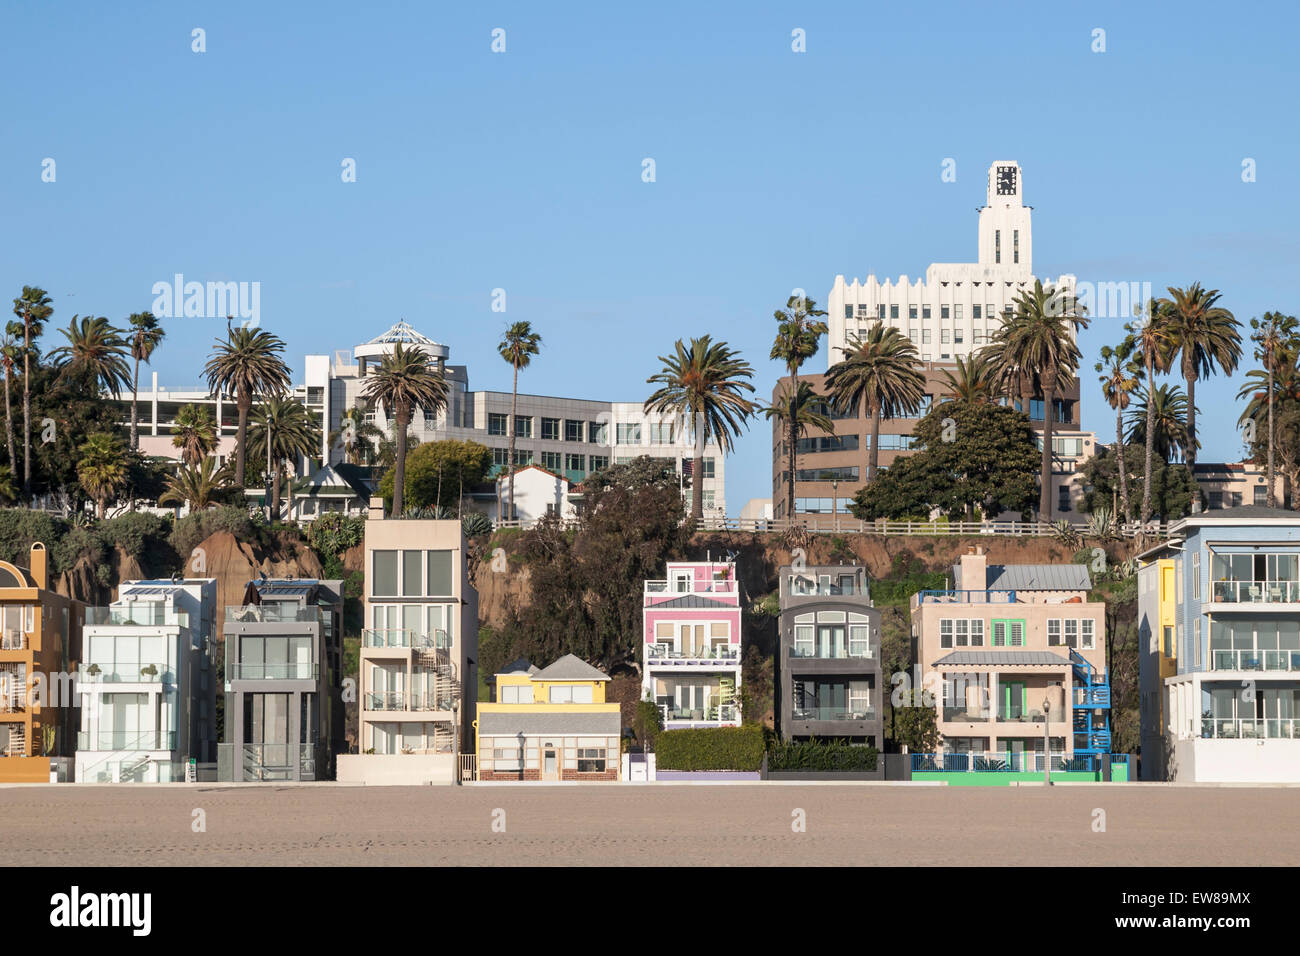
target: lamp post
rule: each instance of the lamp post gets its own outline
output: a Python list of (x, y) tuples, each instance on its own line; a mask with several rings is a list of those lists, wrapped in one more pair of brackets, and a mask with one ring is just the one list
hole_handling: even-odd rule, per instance
[(460, 700), (452, 700), (453, 724), (453, 758), (455, 767), (454, 778), (457, 785), (461, 785), (461, 756), (459, 750), (459, 718)]
[(1045, 786), (1051, 786), (1050, 771), (1050, 746), (1049, 727), (1050, 699), (1045, 697), (1043, 704), (1044, 722), (1044, 758)]
[(832, 503), (832, 509), (834, 521), (834, 529), (837, 533), (839, 529), (838, 510), (838, 480), (831, 480), (833, 494)]

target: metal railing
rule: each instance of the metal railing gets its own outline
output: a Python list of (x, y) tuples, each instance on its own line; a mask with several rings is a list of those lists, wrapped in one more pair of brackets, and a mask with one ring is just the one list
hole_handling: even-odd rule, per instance
[(293, 779), (293, 771), (296, 764), (300, 779), (314, 780), (316, 772), (316, 744), (244, 744), (240, 747), (242, 754), (241, 767), (243, 781), (268, 781)]
[(871, 721), (877, 719), (877, 711), (873, 708), (856, 708), (837, 706), (820, 706), (816, 707), (794, 707), (792, 713), (793, 720), (851, 721)]
[(735, 722), (738, 718), (738, 709), (735, 704), (715, 704), (703, 709), (691, 709), (679, 708), (673, 705), (659, 704), (662, 721), (721, 722)]
[(1300, 603), (1300, 581), (1214, 581), (1210, 584), (1212, 603)]
[(4, 629), (0, 634), (0, 650), (22, 650), (27, 647), (28, 642), (24, 632), (20, 629)]
[(944, 706), (942, 710), (942, 720), (948, 722), (988, 722), (992, 720), (988, 708), (954, 707)]
[[(814, 533), (854, 533), (905, 536), (946, 535), (998, 535), (1052, 537), (1059, 533), (1055, 526), (1046, 522), (1018, 521), (913, 521), (891, 520), (862, 521), (843, 513), (838, 514), (801, 514), (793, 523), (785, 519), (735, 518), (713, 515), (703, 517), (698, 526), (701, 530), (713, 531), (766, 532), (776, 533), (788, 530), (792, 525)], [(1167, 537), (1169, 525), (1152, 522), (1143, 528), (1132, 522), (1117, 529), (1119, 536), (1131, 538), (1144, 535), (1154, 538)], [(529, 528), (537, 524), (536, 520), (494, 522), (494, 528)], [(1074, 532), (1086, 536), (1089, 528), (1086, 522), (1071, 523)], [(578, 524), (574, 518), (564, 522), (570, 527)]]
[(408, 648), (449, 650), (451, 645), (445, 630), (437, 630), (434, 635), (428, 635), (409, 629), (365, 629), (362, 633), (362, 646), (380, 648)]
[(86, 608), (85, 624), (89, 626), (158, 626), (189, 627), (189, 616), (187, 612), (162, 603), (137, 603), (130, 607), (122, 606), (92, 607)]
[(262, 663), (247, 663), (235, 662), (226, 665), (226, 678), (233, 680), (315, 680), (319, 674), (318, 664), (314, 662)]
[(647, 658), (654, 661), (664, 661), (676, 663), (686, 663), (702, 661), (716, 661), (721, 660), (734, 662), (739, 660), (739, 648), (731, 646), (724, 647), (687, 649), (683, 651), (671, 649), (663, 645), (653, 644), (647, 646)]
[(737, 582), (733, 580), (692, 580), (645, 580), (644, 585), (644, 594), (658, 596), (716, 594), (737, 594)]
[(1300, 650), (1211, 650), (1211, 655), (1210, 670), (1275, 671), (1300, 671)]
[(304, 606), (289, 602), (268, 602), (258, 605), (230, 606), (225, 607), (225, 621), (231, 623), (319, 623), (322, 619), (322, 611), (317, 605)]
[[(1043, 772), (1045, 760), (1041, 752), (988, 751), (934, 754), (930, 753), (911, 753), (911, 769), (913, 773), (942, 772), (952, 773), (1029, 772)], [(1051, 771), (1071, 771), (1094, 772), (1100, 770), (1100, 755), (1090, 754), (1069, 756), (1059, 752), (1050, 753)], [(1116, 755), (1113, 760), (1124, 755)]]
[(856, 659), (869, 660), (875, 657), (872, 646), (869, 642), (850, 641), (847, 647), (842, 647), (827, 649), (803, 646), (797, 644), (791, 645), (790, 656), (797, 659)]
[(869, 584), (845, 584), (819, 582), (809, 577), (794, 575), (789, 579), (788, 593), (791, 598), (821, 596), (849, 596), (869, 598)]
[(1269, 738), (1300, 739), (1300, 718), (1223, 718), (1203, 717), (1201, 723), (1201, 736), (1205, 738), (1228, 739), (1264, 739)]
[(1017, 602), (1016, 590), (941, 590), (927, 589), (916, 592), (916, 600), (918, 604), (954, 603), (961, 604), (1013, 604)]
[(101, 751), (132, 751), (163, 750), (174, 751), (176, 747), (176, 731), (110, 731), (92, 732), (82, 731), (78, 733), (78, 750)]
[(119, 664), (84, 664), (78, 667), (76, 675), (79, 682), (120, 683), (159, 683), (172, 677), (169, 665), (165, 662), (132, 662)]
[(449, 691), (431, 691), (429, 692), (394, 692), (366, 693), (365, 698), (365, 711), (451, 711), (454, 695)]

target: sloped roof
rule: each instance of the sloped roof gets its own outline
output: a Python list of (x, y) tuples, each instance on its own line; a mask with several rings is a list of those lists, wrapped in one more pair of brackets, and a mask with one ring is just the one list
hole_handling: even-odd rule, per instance
[(986, 582), (964, 582), (961, 577), (961, 566), (954, 564), (954, 581), (958, 590), (1023, 590), (1027, 591), (1048, 590), (1052, 591), (1091, 590), (1091, 582), (1086, 564), (1039, 564), (987, 565)]
[(301, 496), (355, 496), (367, 501), (372, 491), (371, 469), (346, 463), (340, 463), (335, 465), (326, 465), (319, 469), (303, 484), (296, 489), (295, 494)]
[(538, 681), (557, 680), (586, 680), (609, 681), (609, 676), (572, 654), (568, 654), (533, 674), (533, 679)]
[(621, 715), (616, 706), (611, 712), (593, 712), (537, 714), (519, 713), (480, 713), (478, 720), (478, 731), (480, 735), (542, 735), (547, 734), (566, 735), (615, 736), (621, 734)]
[(669, 600), (644, 605), (649, 609), (681, 609), (686, 608), (709, 609), (727, 609), (736, 610), (737, 604), (691, 594)]
[(366, 343), (368, 345), (378, 345), (394, 343), (428, 345), (435, 345), (439, 344), (415, 330), (412, 326), (402, 319), (385, 332)]
[(524, 657), (519, 657), (514, 661), (507, 665), (498, 673), (505, 674), (526, 673), (530, 675), (536, 674), (539, 669), (533, 665)]
[(1049, 652), (1016, 650), (1000, 651), (981, 651), (963, 650), (953, 652), (935, 661), (933, 666), (970, 666), (991, 665), (1014, 666), (1044, 666), (1067, 667), (1072, 665), (1068, 658)]
[[(540, 472), (565, 483), (572, 487), (574, 483), (565, 476), (557, 473), (535, 463), (531, 463), (515, 470), (513, 474), (517, 477), (524, 472), (531, 470)], [(509, 472), (503, 470), (501, 474), (497, 476), (496, 481), (499, 484), (507, 484), (510, 476)]]

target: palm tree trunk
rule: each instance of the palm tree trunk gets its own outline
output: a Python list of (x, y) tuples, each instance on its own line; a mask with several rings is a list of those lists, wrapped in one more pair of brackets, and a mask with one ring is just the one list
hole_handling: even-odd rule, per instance
[(279, 461), (274, 462), (272, 485), (271, 520), (275, 521), (279, 519), (280, 509), (281, 470)]
[(30, 331), (31, 327), (29, 311), (24, 316), (24, 384), (23, 417), (24, 439), (23, 488), (24, 498), (29, 500), (31, 483), (30, 440)]
[(237, 395), (237, 410), (238, 414), (237, 429), (235, 484), (242, 492), (245, 482), (246, 448), (248, 420), (252, 402), (251, 396), (245, 388), (241, 387)]
[(879, 451), (879, 440), (881, 420), (881, 407), (878, 401), (871, 400), (871, 446), (869, 452), (867, 475), (867, 483), (869, 484), (873, 482), (878, 473)]
[(1117, 460), (1119, 472), (1119, 482), (1120, 496), (1123, 513), (1123, 517), (1119, 524), (1126, 524), (1131, 520), (1125, 459), (1125, 447), (1122, 424), (1122, 410), (1117, 404)]
[(137, 355), (134, 362), (133, 389), (131, 407), (130, 446), (132, 451), (138, 450), (138, 388), (139, 358)]
[(692, 521), (698, 521), (702, 518), (703, 500), (702, 474), (703, 470), (703, 457), (702, 444), (697, 436), (696, 447), (698, 453), (692, 458), (692, 494), (691, 515)]
[(17, 462), (15, 452), (15, 444), (12, 417), (11, 398), (11, 373), (6, 365), (5, 376), (5, 404), (7, 448), (12, 477), (16, 480), (17, 476)]
[(798, 366), (790, 366), (792, 386), (791, 398), (789, 403), (790, 419), (788, 426), (789, 451), (788, 455), (789, 469), (787, 495), (787, 519), (792, 523), (795, 515), (795, 479), (797, 464), (797, 437), (798, 425), (797, 421), (798, 379)]
[(1275, 470), (1274, 443), (1275, 439), (1274, 424), (1274, 406), (1273, 363), (1270, 355), (1268, 359), (1268, 423), (1267, 484), (1267, 507), (1272, 508), (1276, 507), (1276, 498), (1274, 490)]
[(1044, 400), (1043, 446), (1041, 455), (1040, 494), (1040, 510), (1039, 521), (1051, 521), (1052, 511), (1052, 442), (1053, 410), (1056, 376), (1052, 370), (1047, 370), (1042, 377)]
[(1183, 458), (1192, 474), (1193, 486), (1197, 488), (1194, 469), (1196, 462), (1196, 413), (1194, 389), (1196, 378), (1196, 370), (1190, 363), (1190, 359), (1185, 358), (1183, 364), (1184, 375), (1187, 385), (1187, 447)]
[(1149, 352), (1146, 356), (1146, 391), (1147, 415), (1145, 441), (1145, 456), (1144, 487), (1141, 511), (1141, 521), (1144, 526), (1151, 516), (1151, 497), (1154, 439), (1154, 406), (1153, 357)]
[(400, 406), (396, 410), (395, 420), (396, 432), (395, 439), (396, 451), (394, 465), (394, 481), (393, 510), (392, 517), (400, 518), (404, 512), (404, 480), (407, 439), (407, 431), (412, 413)]
[(515, 466), (516, 428), (516, 414), (518, 365), (514, 363), (511, 412), (509, 426), (509, 433), (510, 437), (507, 468), (509, 479), (509, 517), (512, 521), (516, 516), (514, 471)]

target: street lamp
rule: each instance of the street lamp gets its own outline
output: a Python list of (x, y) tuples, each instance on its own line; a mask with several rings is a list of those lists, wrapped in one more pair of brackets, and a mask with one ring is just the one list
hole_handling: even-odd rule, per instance
[(461, 784), (461, 756), (459, 750), (459, 718), (460, 700), (452, 700), (453, 724), (453, 744), (454, 778), (457, 785)]
[(1045, 776), (1044, 781), (1046, 786), (1051, 786), (1050, 771), (1050, 748), (1049, 727), (1050, 699), (1045, 697), (1043, 704), (1044, 722), (1044, 760)]
[(834, 520), (834, 530), (838, 532), (839, 528), (838, 513), (838, 496), (837, 492), (838, 486), (838, 479), (833, 479), (831, 483), (833, 492), (832, 505), (832, 509)]

